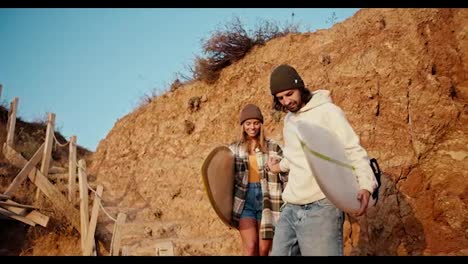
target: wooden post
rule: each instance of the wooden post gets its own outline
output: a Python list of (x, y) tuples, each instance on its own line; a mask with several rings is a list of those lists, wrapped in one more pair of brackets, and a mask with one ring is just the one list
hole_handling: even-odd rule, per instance
[(88, 197), (88, 190), (87, 177), (85, 169), (86, 169), (86, 164), (84, 160), (80, 160), (78, 166), (79, 164), (78, 171), (79, 184), (80, 202), (80, 211), (81, 219), (80, 217), (81, 227), (81, 240), (82, 248), (83, 252), (84, 252), (89, 220)]
[(50, 165), (51, 155), (54, 138), (54, 134), (55, 118), (55, 114), (53, 113), (49, 113), (48, 118), (48, 122), (47, 126), (46, 135), (45, 146), (44, 153), (41, 165), (41, 171), (44, 176), (47, 177)]
[(87, 233), (85, 244), (85, 247), (83, 251), (83, 255), (86, 256), (91, 256), (95, 242), (94, 238), (97, 222), (98, 215), (99, 213), (99, 209), (101, 198), (103, 191), (103, 187), (102, 185), (98, 185), (93, 203), (92, 214), (91, 212), (91, 217), (88, 228)]
[(68, 200), (72, 202), (73, 204), (76, 200), (76, 169), (77, 155), (76, 136), (74, 135), (70, 137), (69, 152), (69, 173), (68, 196)]
[(1, 98), (3, 88), (2, 84), (0, 84), (0, 100)]
[(117, 217), (117, 220), (115, 224), (116, 225), (115, 232), (113, 235), (113, 246), (111, 250), (112, 250), (112, 256), (119, 256), (120, 250), (121, 240), (122, 228), (125, 223), (127, 215), (123, 213), (119, 213)]
[(122, 256), (128, 256), (130, 255), (128, 246), (123, 246), (122, 249)]
[(10, 109), (8, 117), (7, 130), (7, 137), (6, 144), (12, 147), (13, 147), (14, 143), (14, 137), (16, 121), (16, 116), (19, 98), (18, 100), (18, 97), (15, 97), (11, 103), (10, 105)]
[[(49, 113), (48, 116), (48, 122), (46, 132), (45, 146), (41, 164), (41, 172), (47, 179), (50, 165), (52, 149), (53, 145), (54, 137), (55, 115), (54, 113)], [(40, 191), (40, 189), (37, 189), (36, 196), (36, 201), (39, 197)]]

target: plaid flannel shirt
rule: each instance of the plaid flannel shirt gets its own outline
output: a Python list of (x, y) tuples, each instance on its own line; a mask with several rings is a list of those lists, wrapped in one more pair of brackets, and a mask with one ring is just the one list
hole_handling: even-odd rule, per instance
[[(263, 200), (262, 216), (260, 226), (260, 234), (262, 239), (273, 239), (274, 227), (279, 217), (281, 207), (283, 203), (281, 194), (288, 180), (288, 173), (273, 174), (265, 169), (266, 164), (270, 155), (282, 160), (283, 156), (281, 147), (271, 139), (266, 139), (268, 153), (257, 152), (256, 157), (259, 171)], [(231, 222), (234, 226), (238, 227), (241, 214), (243, 210), (248, 186), (249, 164), (248, 154), (244, 148), (242, 148), (240, 142), (236, 142), (228, 146), (233, 151), (235, 158), (235, 171), (233, 209)]]

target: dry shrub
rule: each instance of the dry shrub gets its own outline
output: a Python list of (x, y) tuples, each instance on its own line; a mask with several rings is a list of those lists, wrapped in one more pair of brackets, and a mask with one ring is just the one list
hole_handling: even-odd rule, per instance
[(159, 89), (155, 88), (148, 93), (146, 93), (142, 96), (139, 99), (136, 109), (140, 109), (140, 108), (145, 106), (149, 104), (159, 96), (165, 92), (167, 91), (162, 91)]
[(253, 35), (254, 39), (254, 45), (264, 45), (268, 41), (272, 39), (285, 36), (291, 33), (297, 33), (299, 28), (299, 24), (286, 23), (282, 26), (279, 25), (279, 23), (274, 21), (260, 20), (255, 27)]
[(204, 81), (205, 83), (210, 84), (214, 83), (219, 77), (219, 70), (217, 70), (213, 67), (213, 63), (206, 59), (200, 57), (196, 57), (195, 61), (195, 65), (193, 71), (193, 78), (196, 80)]
[(203, 43), (203, 51), (207, 58), (195, 57), (195, 66), (191, 70), (193, 75), (193, 79), (203, 81), (209, 84), (215, 82), (219, 77), (220, 71), (224, 68), (243, 58), (255, 45), (263, 45), (271, 39), (284, 36), (290, 33), (298, 32), (298, 25), (288, 24), (282, 27), (277, 23), (263, 20), (258, 23), (253, 31), (247, 31), (242, 24), (239, 18), (237, 17), (225, 25), (224, 29), (217, 29), (208, 40)]
[(170, 87), (170, 91), (173, 92), (182, 86), (183, 84), (177, 77), (172, 83)]
[(226, 25), (224, 31), (218, 30), (214, 32), (210, 39), (203, 44), (203, 50), (209, 57), (208, 62), (210, 62), (210, 66), (215, 72), (225, 67), (242, 58), (254, 45), (254, 39), (252, 39), (244, 28), (239, 18), (235, 18), (232, 22)]

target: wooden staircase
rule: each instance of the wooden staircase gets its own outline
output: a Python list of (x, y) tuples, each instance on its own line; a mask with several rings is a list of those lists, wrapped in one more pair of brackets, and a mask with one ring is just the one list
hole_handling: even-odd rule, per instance
[[(18, 100), (16, 96), (10, 106), (7, 125), (7, 138), (2, 150), (5, 157), (13, 166), (22, 169), (0, 197), (0, 214), (3, 218), (15, 220), (34, 226), (38, 224), (46, 228), (49, 217), (38, 211), (43, 209), (27, 205), (18, 204), (10, 198), (25, 180), (29, 180), (37, 187), (36, 200), (43, 194), (48, 198), (53, 206), (64, 215), (66, 220), (80, 233), (83, 255), (92, 256), (97, 256), (95, 234), (100, 207), (104, 210), (101, 201), (103, 187), (87, 180), (85, 160), (81, 160), (77, 163), (76, 136), (72, 136), (69, 142), (63, 145), (58, 142), (54, 133), (55, 114), (50, 113), (48, 119), (45, 142), (38, 148), (29, 161), (14, 149), (14, 136)], [(69, 144), (69, 168), (57, 167), (51, 167), (51, 154), (54, 143), (63, 146)], [(125, 221), (126, 215), (119, 212), (116, 220), (106, 213), (114, 222), (115, 226), (113, 236), (116, 240), (111, 249), (112, 255), (120, 255), (120, 228)], [(90, 215), (89, 208), (89, 191), (94, 192), (94, 197)], [(36, 167), (41, 161), (41, 169)]]

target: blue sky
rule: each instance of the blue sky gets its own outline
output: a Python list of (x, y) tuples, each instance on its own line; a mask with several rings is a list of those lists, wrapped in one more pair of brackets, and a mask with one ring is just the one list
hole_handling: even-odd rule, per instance
[(253, 29), (260, 20), (274, 21), (282, 25), (292, 22), (299, 24), (302, 32), (328, 28), (332, 25), (328, 21), (334, 11), (337, 18), (334, 22), (340, 22), (354, 15), (360, 9), (356, 8), (156, 8), (149, 9), (137, 8), (46, 9), (5, 9), (0, 9), (0, 83), (4, 86), (0, 101), (6, 106), (15, 97), (19, 97), (18, 116), (27, 121), (43, 119), (49, 111), (56, 114), (56, 127), (68, 140), (71, 135), (77, 135), (78, 144), (94, 152), (100, 140), (105, 138), (117, 120), (135, 109), (143, 96), (155, 90), (166, 91), (178, 72), (187, 74), (187, 67), (193, 64), (195, 56), (202, 56), (202, 40), (208, 39), (212, 32), (239, 16), (246, 29)]

